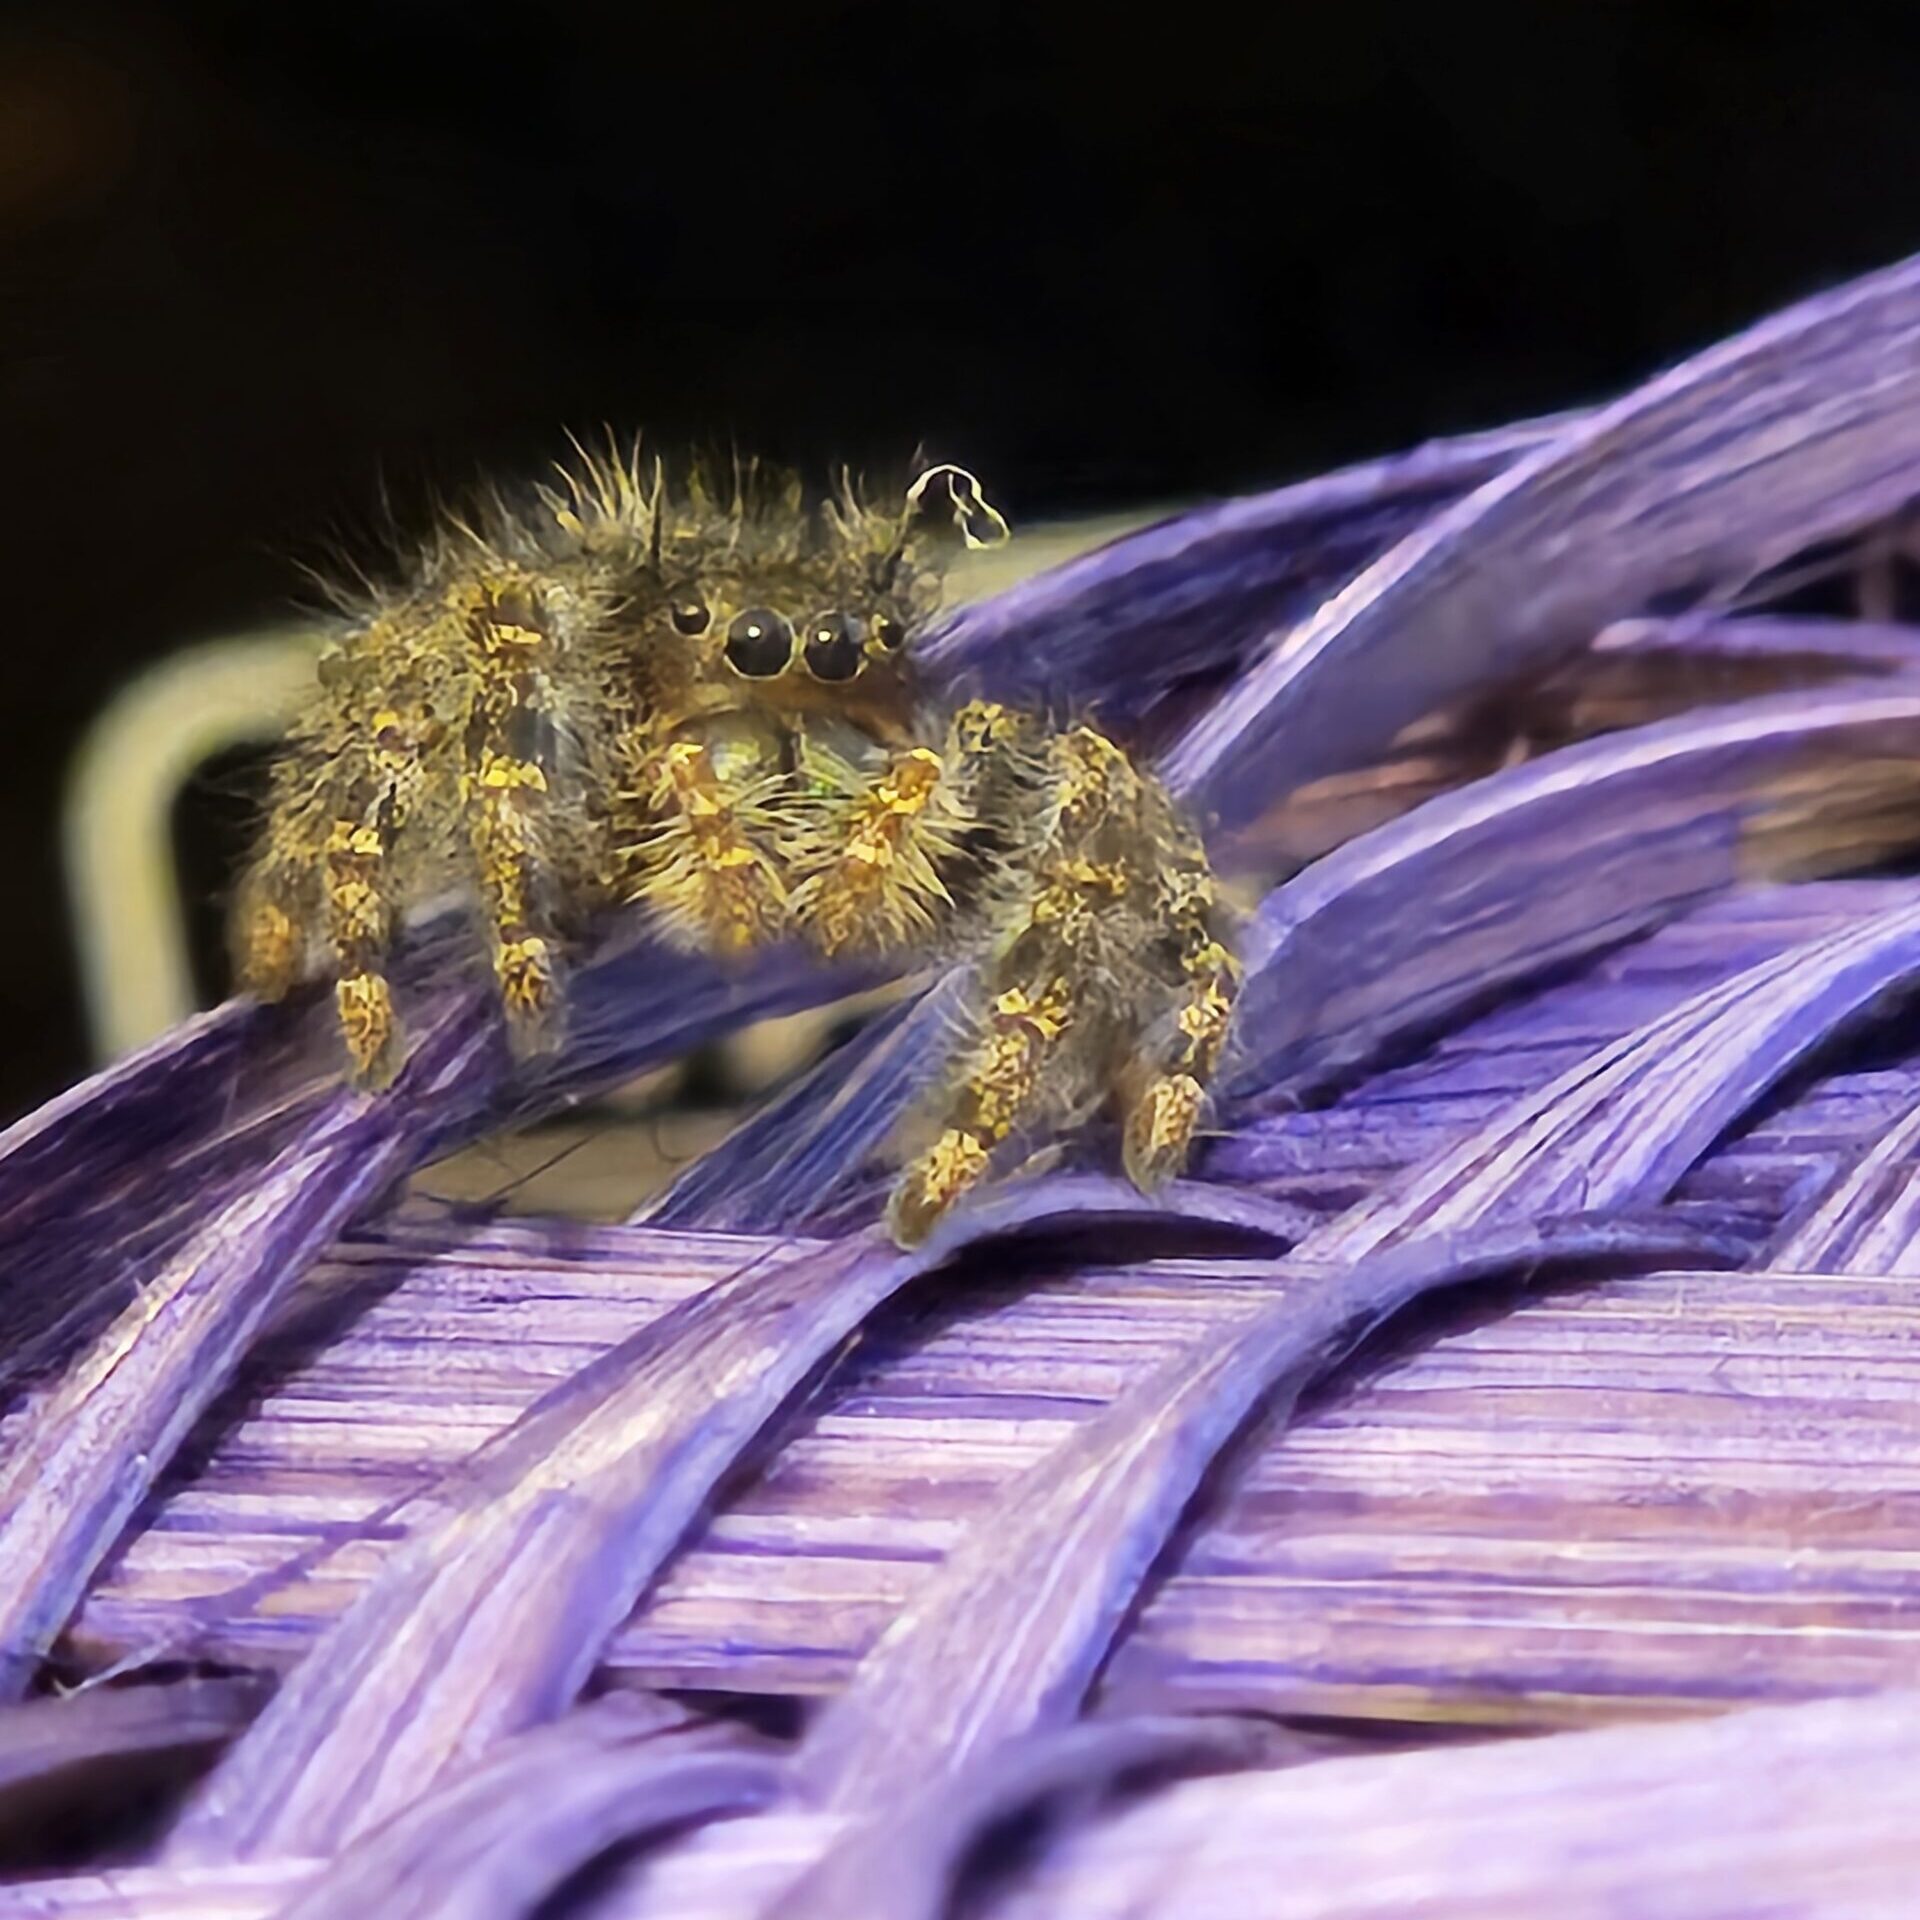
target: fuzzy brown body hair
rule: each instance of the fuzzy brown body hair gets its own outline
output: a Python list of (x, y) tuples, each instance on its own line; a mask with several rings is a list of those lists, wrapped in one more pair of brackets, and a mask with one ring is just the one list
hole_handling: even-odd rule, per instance
[[(521, 505), (450, 523), (397, 587), (351, 607), (277, 765), (265, 831), (237, 896), (236, 939), (243, 983), (270, 998), (315, 975), (331, 979), (352, 1076), (371, 1089), (391, 1080), (404, 1046), (385, 963), (404, 918), (450, 896), (468, 902), (485, 933), (509, 1036), (522, 1054), (551, 1045), (564, 1019), (564, 961), (598, 914), (641, 902), (669, 938), (722, 960), (795, 937), (821, 951), (967, 960), (976, 990), (945, 1075), (907, 1133), (889, 1218), (897, 1238), (915, 1241), (974, 1183), (1043, 1139), (1118, 1105), (1128, 1174), (1150, 1189), (1184, 1164), (1226, 1032), (1238, 970), (1202, 843), (1157, 782), (1100, 732), (979, 701), (946, 710), (915, 684), (910, 641), (940, 601), (941, 550), (918, 482), (901, 508), (876, 510), (850, 484), (810, 511), (789, 476), (695, 471), (676, 493), (629, 456), (583, 459)], [(968, 476), (945, 469), (955, 521), (971, 541), (1005, 529)]]

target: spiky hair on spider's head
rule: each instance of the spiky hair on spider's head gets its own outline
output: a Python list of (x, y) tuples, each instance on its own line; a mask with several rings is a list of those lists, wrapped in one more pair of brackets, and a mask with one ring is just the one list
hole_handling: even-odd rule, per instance
[(591, 450), (569, 435), (574, 459), (554, 466), (558, 482), (536, 489), (539, 500), (563, 535), (585, 544), (641, 545), (660, 568), (676, 540), (709, 549), (716, 544), (778, 563), (834, 551), (865, 556), (877, 589), (887, 590), (903, 562), (936, 563), (941, 542), (939, 505), (944, 503), (953, 528), (968, 549), (997, 545), (1011, 536), (1007, 521), (986, 499), (976, 476), (953, 463), (916, 464), (915, 478), (898, 492), (878, 492), (845, 467), (831, 488), (811, 495), (800, 472), (750, 456), (701, 452), (673, 464), (658, 455), (643, 459), (640, 437), (622, 443), (609, 434), (604, 452)]

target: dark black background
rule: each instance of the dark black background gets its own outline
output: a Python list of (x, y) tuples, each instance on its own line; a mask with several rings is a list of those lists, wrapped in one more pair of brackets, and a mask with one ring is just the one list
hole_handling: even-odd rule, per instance
[(279, 615), (300, 589), (295, 562), (372, 539), (383, 485), (403, 525), (483, 466), (544, 462), (564, 425), (646, 425), (670, 439), (729, 433), (778, 457), (899, 465), (921, 440), (990, 474), (997, 498), (1020, 517), (1266, 483), (1422, 438), (1598, 397), (1790, 298), (1920, 247), (1920, 33), (1897, 7), (1648, 4), (1151, 8), (1141, 14), (965, 0), (751, 6), (206, 3), (164, 7), (13, 7), (0, 13), (1, 842), (7, 883), (0, 929), (0, 1108), (16, 1112), (85, 1065), (54, 835), (59, 782), (77, 735), (121, 676), (180, 644)]

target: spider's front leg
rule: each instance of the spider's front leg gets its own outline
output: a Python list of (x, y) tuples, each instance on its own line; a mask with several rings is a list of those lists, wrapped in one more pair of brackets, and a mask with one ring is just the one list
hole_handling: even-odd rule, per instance
[(551, 676), (556, 639), (548, 609), (532, 582), (507, 576), (478, 585), (466, 622), (472, 689), (463, 778), (467, 832), (481, 907), (487, 924), (493, 968), (513, 1051), (522, 1057), (550, 1044), (556, 1033), (560, 990), (557, 940), (552, 921), (556, 861), (550, 815), (554, 725)]
[(1079, 1124), (1109, 1095), (1124, 1107), (1124, 1163), (1135, 1184), (1150, 1192), (1183, 1167), (1226, 1032), (1237, 974), (1203, 849), (1159, 786), (1098, 731), (1081, 726), (1046, 740), (1042, 790), (1007, 789), (995, 799), (1021, 811), (998, 819), (990, 801), (978, 826), (1014, 849), (980, 962), (983, 1006), (975, 1038), (959, 1055), (942, 1097), (936, 1138), (903, 1170), (890, 1199), (889, 1226), (903, 1244), (919, 1242), (1016, 1137)]

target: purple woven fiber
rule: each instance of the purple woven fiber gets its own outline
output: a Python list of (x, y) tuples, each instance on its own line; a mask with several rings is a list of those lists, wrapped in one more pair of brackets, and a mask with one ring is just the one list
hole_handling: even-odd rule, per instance
[[(1920, 842), (1920, 681), (1886, 586), (1888, 523), (1920, 492), (1920, 262), (1904, 262), (1766, 320), (1597, 410), (1449, 443), (1176, 517), (944, 621), (923, 654), (940, 679), (1128, 723), (1254, 893), (1241, 1015), (1193, 1174), (1150, 1202), (1090, 1165), (1101, 1139), (982, 1193), (912, 1255), (879, 1236), (880, 1150), (927, 1075), (965, 979), (930, 975), (619, 1228), (394, 1211), (406, 1175), (487, 1128), (566, 1105), (754, 1020), (879, 983), (782, 952), (735, 971), (667, 952), (622, 924), (578, 975), (566, 1045), (538, 1068), (512, 1068), (483, 993), (426, 928), (401, 969), (412, 1051), (389, 1095), (339, 1086), (318, 1001), (212, 1012), (0, 1135), (0, 1231), (13, 1403), (0, 1479), (0, 1687), (19, 1701), (52, 1654), (159, 1672), (147, 1686), (0, 1710), (0, 1795), (112, 1753), (225, 1746), (142, 1864), (0, 1897), (15, 1912), (525, 1915), (611, 1845), (667, 1857), (568, 1894), (581, 1913), (933, 1915), (981, 1834), (1036, 1805), (1061, 1815), (1005, 1911), (1238, 1911), (1264, 1817), (1298, 1912), (1338, 1912), (1375, 1825), (1405, 1851), (1408, 1912), (1496, 1911), (1523, 1883), (1478, 1840), (1500, 1790), (1541, 1802), (1519, 1856), (1576, 1911), (1646, 1911), (1688, 1761), (1747, 1772), (1758, 1806), (1805, 1798), (1856, 1848), (1869, 1912), (1906, 1847), (1880, 1797), (1839, 1792), (1912, 1735), (1893, 1700), (1649, 1737), (1554, 1735), (1529, 1760), (1413, 1754), (1328, 1765), (1245, 1711), (1467, 1717), (1509, 1648), (1510, 1721), (1885, 1685), (1920, 1574), (1897, 1545), (1920, 1462), (1873, 1397), (1906, 1393), (1908, 1316), (1877, 1284), (1916, 1263), (1920, 1070), (1903, 1005), (1920, 973), (1920, 887), (1899, 875), (1844, 880)], [(1512, 1409), (1511, 1446), (1602, 1445), (1610, 1393), (1628, 1395), (1717, 1516), (1642, 1594), (1737, 1641), (1741, 1601), (1781, 1640), (1778, 1662), (1683, 1653), (1686, 1622), (1633, 1612), (1634, 1531), (1685, 1542), (1674, 1487), (1592, 1470), (1614, 1511), (1588, 1541), (1611, 1586), (1583, 1617), (1521, 1492), (1409, 1466), (1422, 1445), (1492, 1446), (1433, 1410), (1499, 1370), (1439, 1302), (1499, 1326), (1490, 1284), (1591, 1280), (1598, 1327), (1638, 1359)], [(1832, 1477), (1883, 1509), (1849, 1522), (1804, 1465), (1716, 1455), (1771, 1430), (1716, 1371), (1776, 1363), (1794, 1377), (1755, 1396), (1860, 1452)], [(1797, 552), (1860, 535), (1864, 620), (1808, 624), (1766, 605)], [(825, 1693), (796, 1731), (748, 1732), (746, 1712), (597, 1689), (623, 1674), (735, 1693)], [(1374, 822), (1287, 879), (1268, 865), (1304, 806), (1338, 822), (1337, 776)], [(1419, 1329), (1423, 1363), (1343, 1402), (1346, 1362), (1388, 1327)], [(272, 1700), (164, 1677), (209, 1655), (282, 1667)], [(1637, 1822), (1617, 1872), (1598, 1870), (1579, 1794), (1614, 1794)], [(1694, 705), (1686, 676), (1719, 660), (1778, 692)], [(1835, 1864), (1813, 1841), (1774, 1846), (1792, 1900)], [(1723, 1283), (1765, 1335), (1667, 1307)], [(1551, 1614), (1558, 1643), (1497, 1642), (1499, 1605)], [(1544, 1302), (1520, 1344), (1549, 1359), (1581, 1337)], [(1086, 1816), (1116, 1781), (1154, 1786), (1111, 1830)], [(1782, 1578), (1754, 1539), (1817, 1534)], [(1324, 1461), (1343, 1420), (1362, 1441), (1337, 1487)], [(1786, 1322), (1830, 1310), (1844, 1360)], [(1790, 1752), (1796, 1725), (1831, 1763), (1813, 1782)], [(1160, 1889), (1127, 1876), (1147, 1856), (1186, 1864)], [(1584, 1483), (1555, 1456), (1563, 1517)]]

